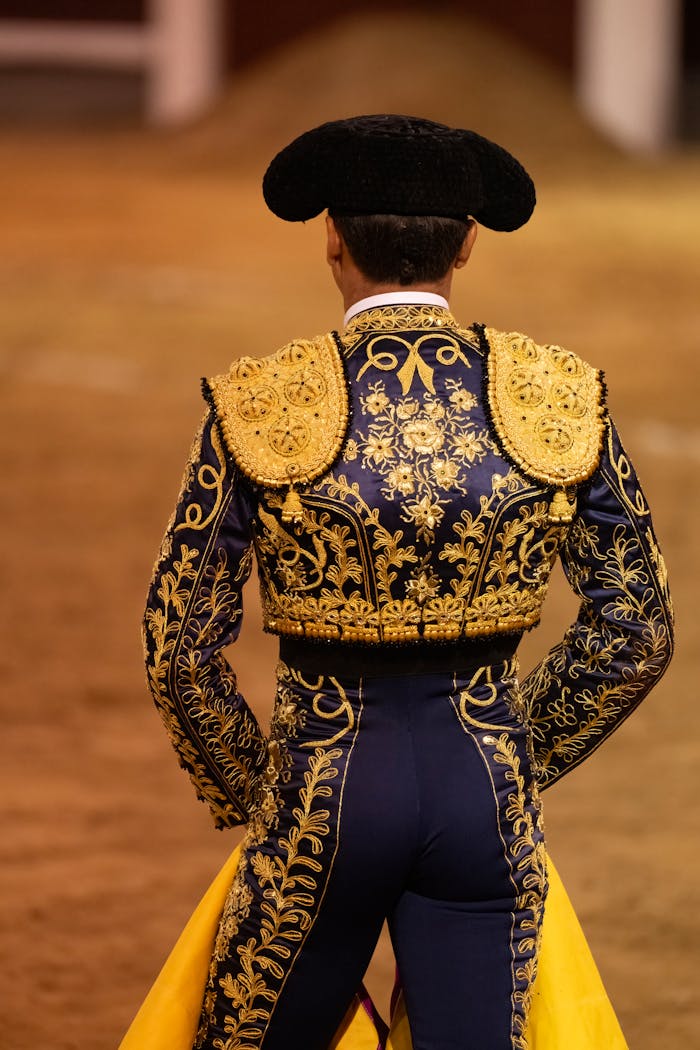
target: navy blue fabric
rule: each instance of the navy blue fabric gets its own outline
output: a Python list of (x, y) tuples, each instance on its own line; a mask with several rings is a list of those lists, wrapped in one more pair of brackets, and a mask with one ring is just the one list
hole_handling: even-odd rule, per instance
[[(416, 1049), (526, 1050), (524, 1028), (546, 888), (545, 858), (532, 760), (536, 756), (538, 784), (546, 787), (584, 760), (633, 710), (664, 671), (672, 651), (672, 616), (664, 565), (635, 473), (608, 419), (598, 467), (586, 483), (565, 492), (572, 522), (559, 518), (552, 489), (511, 458), (485, 398), (493, 350), (481, 326), (464, 329), (440, 307), (398, 305), (363, 311), (343, 331), (339, 347), (348, 384), (351, 422), (337, 463), (296, 493), (302, 511), (288, 517), (284, 491), (257, 486), (235, 466), (221, 414), (209, 412), (194, 443), (177, 506), (156, 564), (143, 626), (150, 688), (178, 756), (219, 828), (247, 823), (245, 849), (216, 936), (197, 1044), (210, 1050), (325, 1050), (364, 972), (385, 916), (390, 921)], [(262, 733), (224, 656), (241, 628), (243, 586), (254, 560), (259, 564), (265, 628), (307, 646), (326, 646), (327, 665), (306, 666), (286, 652), (269, 739)], [(494, 637), (515, 636), (538, 620), (551, 568), (558, 553), (581, 608), (562, 640), (518, 687), (513, 660), (495, 667)], [(570, 377), (584, 366), (563, 352), (557, 365), (563, 410), (579, 417)], [(393, 666), (406, 656), (398, 677), (358, 679), (371, 660)], [(512, 333), (522, 364), (544, 353), (531, 339)], [(432, 649), (430, 674), (404, 674)], [(451, 674), (455, 652), (472, 670)], [(470, 660), (479, 645), (490, 649), (475, 667)], [(311, 371), (320, 399), (326, 380)], [(514, 372), (514, 400), (524, 376)]]
[[(521, 720), (512, 663), (476, 672), (352, 680), (319, 678), (307, 683), (283, 668), (277, 706), (296, 706), (294, 733), (280, 742), (286, 757), (288, 778), (277, 777), (278, 807), (265, 839), (247, 848), (245, 886), (250, 896), (248, 912), (235, 926), (235, 945), (254, 945), (248, 968), (235, 946), (214, 970), (204, 1048), (236, 1046), (235, 1038), (245, 1034), (249, 1045), (270, 1050), (327, 1050), (370, 960), (385, 918), (389, 920), (416, 1050), (451, 1050), (456, 1047), (501, 1050), (519, 1046), (545, 891), (543, 839), (528, 753), (528, 731)], [(262, 967), (269, 999), (261, 998), (265, 1014), (243, 1031), (239, 989), (228, 995), (221, 989), (253, 970), (269, 898), (254, 871), (264, 870), (256, 855), (279, 859), (298, 828), (300, 809), (313, 810), (300, 794), (309, 783), (310, 755), (332, 754), (337, 776), (329, 778), (322, 808), (329, 831), (314, 858), (322, 867), (308, 901), (309, 926), (287, 960), (277, 956), (284, 972), (276, 984)], [(279, 907), (273, 925), (278, 932), (284, 928)], [(523, 926), (533, 935), (523, 945)]]
[[(408, 653), (448, 643), (491, 645), (494, 638), (518, 633), (538, 620), (556, 553), (581, 603), (578, 615), (559, 643), (522, 682), (534, 739), (540, 786), (548, 786), (584, 760), (635, 709), (667, 667), (672, 651), (672, 614), (663, 559), (654, 536), (649, 509), (614, 427), (608, 422), (599, 466), (588, 482), (566, 494), (577, 514), (569, 525), (552, 516), (552, 490), (510, 462), (490, 420), (484, 393), (492, 352), (481, 329), (461, 329), (451, 314), (437, 307), (406, 306), (365, 311), (350, 321), (341, 338), (351, 406), (348, 439), (334, 468), (297, 492), (302, 509), (300, 520), (285, 520), (286, 496), (278, 489), (257, 488), (234, 466), (217, 413), (208, 413), (194, 444), (178, 503), (156, 564), (143, 624), (149, 686), (179, 759), (220, 828), (245, 823), (251, 815), (268, 746), (226, 660), (225, 648), (238, 637), (242, 619), (242, 589), (256, 555), (266, 628), (290, 639), (337, 646), (327, 669), (339, 674), (361, 642), (365, 658), (388, 659), (391, 645), (403, 645)], [(543, 352), (527, 337), (515, 335), (525, 357)], [(577, 359), (564, 355), (559, 370), (566, 390), (567, 371)]]

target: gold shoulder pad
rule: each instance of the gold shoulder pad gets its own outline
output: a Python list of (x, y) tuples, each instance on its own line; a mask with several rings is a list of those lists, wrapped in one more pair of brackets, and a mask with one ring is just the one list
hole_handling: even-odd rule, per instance
[(346, 434), (349, 412), (349, 397), (342, 360), (332, 333), (312, 339), (291, 342), (272, 355), (261, 359), (242, 358), (233, 363), (228, 373), (205, 380), (228, 449), (239, 469), (255, 483), (273, 487), (283, 487), (311, 481), (329, 469), (339, 452)]
[(492, 418), (501, 444), (512, 459), (523, 471), (539, 481), (562, 488), (573, 485), (590, 477), (598, 466), (604, 432), (604, 389), (600, 373), (575, 355), (556, 345), (539, 345), (521, 333), (503, 333), (487, 327), (485, 332), (490, 348), (488, 363), (488, 396)]

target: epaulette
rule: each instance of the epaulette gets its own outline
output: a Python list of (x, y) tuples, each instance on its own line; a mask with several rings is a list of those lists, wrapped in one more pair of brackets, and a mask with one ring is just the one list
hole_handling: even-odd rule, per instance
[(203, 381), (204, 392), (214, 409), (228, 450), (240, 471), (253, 482), (266, 487), (288, 489), (282, 515), (284, 520), (293, 520), (302, 511), (295, 485), (308, 483), (326, 472), (337, 458), (345, 438), (349, 419), (349, 395), (342, 357), (331, 332), (310, 340), (295, 340), (263, 359), (244, 357), (234, 362), (228, 373)]
[(530, 477), (553, 487), (555, 491), (550, 509), (550, 520), (564, 523), (572, 520), (575, 509), (575, 497), (570, 498), (566, 490), (590, 477), (598, 467), (604, 436), (604, 386), (601, 374), (574, 354), (557, 345), (539, 345), (520, 332), (503, 333), (487, 327), (484, 334), (489, 345), (488, 366), (488, 402), (496, 434), (504, 450), (517, 467)]

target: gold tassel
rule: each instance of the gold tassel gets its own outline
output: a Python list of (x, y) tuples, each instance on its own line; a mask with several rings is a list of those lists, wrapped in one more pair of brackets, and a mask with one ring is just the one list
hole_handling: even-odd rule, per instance
[(287, 492), (282, 508), (281, 516), (283, 523), (299, 522), (303, 516), (303, 505), (297, 491), (291, 486)]
[(573, 519), (576, 509), (576, 500), (574, 495), (571, 503), (564, 490), (557, 490), (554, 494), (549, 507), (548, 519), (551, 524), (569, 524)]

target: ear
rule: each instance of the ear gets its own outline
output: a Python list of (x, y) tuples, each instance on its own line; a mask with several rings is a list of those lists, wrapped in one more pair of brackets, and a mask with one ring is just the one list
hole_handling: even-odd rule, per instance
[(328, 214), (326, 217), (326, 225), (327, 243), (326, 256), (328, 264), (334, 269), (340, 264), (343, 253), (343, 243), (341, 237), (332, 217)]
[(478, 228), (476, 221), (470, 217), (468, 220), (468, 228), (463, 242), (457, 254), (455, 261), (455, 269), (462, 268), (467, 262), (469, 258), (476, 239)]

